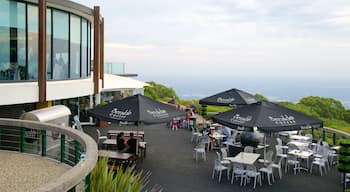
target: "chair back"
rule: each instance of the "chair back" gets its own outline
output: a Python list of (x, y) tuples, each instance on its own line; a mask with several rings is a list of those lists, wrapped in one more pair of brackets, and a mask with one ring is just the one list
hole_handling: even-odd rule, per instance
[(222, 148), (220, 149), (221, 151), (222, 158), (226, 158), (227, 157), (227, 153), (226, 148)]
[(272, 162), (272, 160), (274, 152), (271, 150), (267, 152), (266, 155), (266, 160), (270, 162)]
[(276, 151), (276, 155), (278, 155), (283, 154), (283, 150), (282, 146), (278, 145), (275, 146)]
[(247, 165), (246, 168), (246, 170), (252, 172), (256, 172), (257, 170), (255, 166), (253, 165)]
[(276, 138), (277, 142), (277, 145), (282, 146), (282, 140), (280, 138)]
[(217, 157), (217, 158), (220, 162), (222, 159), (220, 153), (216, 151)]
[(294, 150), (299, 150), (298, 146), (294, 145), (296, 144), (289, 143), (288, 145), (288, 149), (289, 151)]
[(98, 138), (99, 140), (101, 136), (101, 131), (100, 133), (99, 129), (96, 129), (97, 134)]
[(244, 148), (244, 152), (253, 153), (254, 152), (254, 148), (251, 146), (247, 146), (245, 147)]

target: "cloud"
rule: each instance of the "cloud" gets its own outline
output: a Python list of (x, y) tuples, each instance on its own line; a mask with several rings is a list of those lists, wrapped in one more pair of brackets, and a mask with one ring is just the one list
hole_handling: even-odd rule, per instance
[(153, 45), (134, 45), (118, 43), (105, 43), (105, 47), (107, 48), (122, 49), (135, 49), (142, 50), (140, 49), (146, 50), (153, 49), (156, 47)]

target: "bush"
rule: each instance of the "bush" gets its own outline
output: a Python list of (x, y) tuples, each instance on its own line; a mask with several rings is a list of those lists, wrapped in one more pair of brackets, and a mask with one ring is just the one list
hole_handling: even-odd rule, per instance
[[(125, 168), (121, 167), (116, 173), (113, 171), (114, 167), (108, 168), (108, 158), (101, 158), (98, 162), (92, 172), (91, 178), (91, 182), (90, 191), (93, 192), (101, 191), (106, 192), (136, 192), (145, 191), (145, 185), (148, 183), (150, 174), (149, 173), (144, 175), (142, 171), (138, 172), (133, 171), (133, 167), (127, 167)], [(152, 191), (156, 191), (153, 187)]]

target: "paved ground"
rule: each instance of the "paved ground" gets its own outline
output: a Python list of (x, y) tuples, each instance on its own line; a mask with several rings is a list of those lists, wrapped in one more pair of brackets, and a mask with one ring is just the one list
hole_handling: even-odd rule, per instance
[[(342, 187), (340, 183), (340, 176), (334, 167), (327, 175), (322, 177), (318, 175), (311, 175), (305, 172), (295, 175), (291, 173), (284, 174), (281, 181), (277, 176), (277, 172), (275, 172), (276, 181), (272, 186), (268, 186), (266, 180), (263, 180), (263, 187), (258, 186), (253, 190), (252, 184), (241, 188), (238, 183), (232, 184), (224, 178), (220, 184), (217, 179), (213, 180), (211, 178), (212, 169), (215, 157), (215, 151), (210, 151), (207, 155), (208, 159), (206, 162), (202, 161), (196, 162), (192, 159), (192, 154), (193, 146), (190, 141), (191, 135), (190, 131), (181, 129), (177, 131), (172, 131), (163, 124), (157, 125), (142, 126), (145, 133), (145, 141), (147, 141), (147, 157), (140, 165), (142, 169), (152, 171), (151, 181), (150, 185), (160, 185), (167, 192), (207, 192), (218, 191), (223, 192), (228, 191), (261, 191), (278, 192), (282, 191), (287, 192), (315, 191), (322, 192), (331, 192), (341, 191)], [(113, 126), (109, 128), (101, 128), (102, 135), (106, 133), (108, 129), (136, 129), (132, 127)], [(97, 135), (94, 126), (83, 129), (91, 135)]]
[(69, 169), (69, 167), (53, 161), (37, 156), (27, 154), (23, 154), (9, 151), (4, 151), (0, 150), (0, 192), (17, 192), (32, 191), (36, 188), (40, 186), (61, 175)]

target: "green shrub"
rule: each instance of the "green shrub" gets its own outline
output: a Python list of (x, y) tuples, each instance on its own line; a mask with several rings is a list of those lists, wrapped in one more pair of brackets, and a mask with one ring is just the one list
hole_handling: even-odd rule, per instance
[[(99, 160), (92, 172), (91, 178), (91, 182), (90, 191), (93, 192), (136, 192), (145, 191), (145, 185), (148, 183), (150, 174), (143, 174), (143, 171), (137, 172), (133, 171), (133, 167), (129, 167), (125, 168), (121, 167), (116, 174), (113, 170), (114, 166), (112, 168), (108, 168), (108, 158), (104, 158)], [(152, 191), (156, 191), (153, 188)]]

